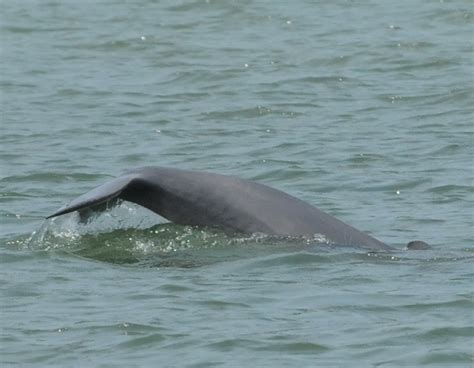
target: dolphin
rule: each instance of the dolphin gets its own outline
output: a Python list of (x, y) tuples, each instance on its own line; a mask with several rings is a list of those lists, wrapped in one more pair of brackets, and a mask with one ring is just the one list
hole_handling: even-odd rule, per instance
[[(256, 182), (235, 177), (206, 172), (191, 171), (164, 167), (144, 167), (128, 171), (122, 175), (80, 196), (48, 217), (50, 218), (77, 211), (81, 214), (86, 214), (91, 211), (102, 211), (119, 200), (130, 201), (147, 208), (172, 222), (183, 225), (218, 227), (227, 232), (238, 233), (264, 233), (272, 236), (293, 237), (322, 235), (326, 241), (338, 245), (358, 246), (375, 250), (392, 250), (393, 248), (369, 235), (360, 231), (311, 205), (284, 192)], [(416, 249), (420, 248), (423, 242), (416, 241)]]

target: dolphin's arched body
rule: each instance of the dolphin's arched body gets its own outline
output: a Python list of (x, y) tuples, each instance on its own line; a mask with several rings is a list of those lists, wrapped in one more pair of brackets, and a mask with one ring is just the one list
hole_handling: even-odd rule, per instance
[(220, 227), (226, 231), (248, 233), (262, 233), (279, 236), (306, 236), (323, 235), (326, 240), (337, 245), (350, 245), (381, 250), (391, 250), (388, 245), (368, 235), (308, 204), (283, 192), (255, 182), (234, 177), (204, 172), (190, 171), (158, 167), (144, 167), (127, 172), (79, 197), (47, 218), (75, 211), (103, 210), (103, 204), (119, 199), (136, 203), (177, 224), (203, 226)]

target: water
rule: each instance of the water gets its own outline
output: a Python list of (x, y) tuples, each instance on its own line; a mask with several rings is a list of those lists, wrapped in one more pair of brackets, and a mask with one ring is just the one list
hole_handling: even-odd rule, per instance
[[(3, 1), (1, 16), (1, 214), (0, 244), (2, 285), (0, 358), (3, 366), (186, 367), (438, 366), (467, 367), (473, 364), (474, 323), (473, 294), (473, 55), (474, 11), (472, 1), (410, 1), (392, 2), (158, 1), (127, 2)], [(146, 165), (157, 165), (210, 171), (257, 180), (293, 194), (400, 249), (392, 254), (372, 253), (356, 248), (337, 248), (300, 239), (274, 239), (260, 235), (233, 238), (216, 230), (174, 226), (148, 211), (125, 203), (84, 226), (72, 215), (45, 222), (44, 217), (72, 199), (126, 169)], [(419, 238), (433, 245), (429, 251), (404, 251), (406, 242)]]

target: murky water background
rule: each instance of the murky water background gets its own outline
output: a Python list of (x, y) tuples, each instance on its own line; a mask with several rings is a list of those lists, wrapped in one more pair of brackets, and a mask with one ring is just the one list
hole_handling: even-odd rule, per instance
[[(471, 367), (473, 360), (473, 124), (473, 5), (471, 1), (334, 2), (216, 1), (143, 1), (128, 2), (10, 1), (1, 2), (1, 161), (0, 198), (1, 324), (0, 359), (3, 366), (186, 367), (441, 366)], [(174, 226), (145, 210), (126, 203), (84, 226), (72, 215), (45, 222), (43, 218), (68, 201), (126, 169), (148, 164), (211, 171), (257, 180), (293, 194), (400, 249), (390, 254), (372, 253), (356, 248), (338, 248), (297, 239), (274, 239), (262, 236), (230, 237), (216, 230)], [(404, 251), (406, 242), (419, 238), (433, 245), (429, 251)]]

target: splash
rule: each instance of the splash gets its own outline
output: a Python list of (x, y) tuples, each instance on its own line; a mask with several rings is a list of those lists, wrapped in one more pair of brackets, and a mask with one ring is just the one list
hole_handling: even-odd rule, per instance
[(300, 247), (306, 247), (316, 244), (330, 244), (325, 237), (317, 234), (311, 237), (280, 238), (259, 233), (253, 234), (228, 234), (219, 229), (177, 225), (172, 223), (163, 223), (153, 224), (150, 219), (161, 219), (155, 215), (150, 217), (149, 211), (138, 206), (121, 203), (121, 205), (109, 211), (99, 214), (85, 223), (77, 213), (46, 220), (23, 244), (31, 250), (60, 251), (95, 260), (119, 264), (132, 264), (137, 263), (155, 265), (179, 265), (188, 267), (250, 256), (258, 252), (273, 252), (284, 249), (294, 251)]

